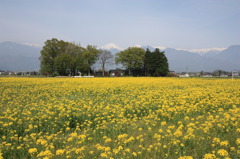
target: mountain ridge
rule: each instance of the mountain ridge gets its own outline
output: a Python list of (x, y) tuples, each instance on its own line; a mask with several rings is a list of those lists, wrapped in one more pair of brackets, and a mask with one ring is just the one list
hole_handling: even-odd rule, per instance
[[(194, 72), (198, 72), (203, 71), (210, 72), (215, 70), (236, 71), (240, 71), (240, 61), (239, 63), (240, 55), (240, 45), (232, 45), (227, 48), (221, 51), (213, 50), (203, 54), (192, 52), (188, 50), (182, 50), (171, 48), (159, 49), (162, 51), (164, 51), (169, 63), (170, 69), (177, 72), (187, 72), (185, 71)], [(40, 68), (40, 62), (39, 60), (41, 48), (35, 48), (37, 47), (11, 42), (0, 42), (0, 70), (17, 71), (38, 71)], [(106, 49), (112, 52), (113, 55), (115, 56), (117, 52), (119, 52), (124, 49), (115, 44), (111, 43), (108, 47), (102, 47), (102, 49)], [(140, 46), (144, 49), (149, 48), (152, 52), (156, 48), (149, 45), (145, 46)], [(108, 69), (113, 69), (117, 67), (123, 67), (120, 65), (116, 65), (112, 64), (111, 66), (108, 66)], [(100, 69), (98, 64), (94, 65), (94, 69)], [(138, 47), (141, 45), (137, 45)]]
[[(166, 57), (168, 58), (169, 66), (170, 70), (172, 70), (178, 72), (198, 72), (202, 71), (211, 72), (215, 70), (236, 71), (240, 71), (240, 63), (238, 59), (240, 59), (240, 45), (232, 45), (227, 48), (219, 48), (207, 49), (210, 51), (203, 53), (199, 53), (188, 51), (190, 50), (183, 49), (167, 48), (160, 50), (165, 52)], [(153, 51), (158, 47), (153, 47), (149, 45), (145, 46), (141, 46), (142, 48), (146, 50), (147, 48), (151, 51)], [(112, 49), (108, 49), (112, 52), (117, 53), (116, 48)]]
[(11, 71), (35, 71), (39, 70), (40, 66), (40, 60), (39, 62), (40, 52), (40, 48), (33, 47), (17, 43), (7, 41), (9, 42), (4, 42), (0, 43), (0, 70)]

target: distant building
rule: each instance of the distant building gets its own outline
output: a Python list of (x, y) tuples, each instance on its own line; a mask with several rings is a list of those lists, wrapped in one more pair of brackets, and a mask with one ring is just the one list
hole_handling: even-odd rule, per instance
[(179, 77), (190, 77), (188, 73), (184, 73), (186, 74), (180, 74)]
[(200, 76), (200, 72), (188, 72), (189, 76), (192, 77), (199, 77)]
[(176, 77), (176, 72), (174, 71), (169, 71), (168, 74), (168, 76), (172, 77)]
[(109, 72), (109, 76), (112, 77), (121, 77), (125, 76), (125, 71), (123, 70), (110, 70)]
[(240, 73), (239, 75), (239, 72), (233, 72), (232, 71), (231, 76), (235, 77), (239, 77)]
[(213, 77), (213, 74), (208, 72), (201, 72), (203, 78), (204, 77)]
[(226, 74), (221, 74), (220, 77), (228, 77), (228, 75)]

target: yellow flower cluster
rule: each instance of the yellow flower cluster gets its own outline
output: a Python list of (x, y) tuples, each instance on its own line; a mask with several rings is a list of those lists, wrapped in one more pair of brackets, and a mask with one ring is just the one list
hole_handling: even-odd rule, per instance
[(31, 154), (37, 153), (37, 149), (35, 148), (31, 148), (27, 151)]
[(191, 78), (186, 79), (180, 78), (113, 78), (4, 78), (0, 79), (0, 92), (1, 96), (0, 103), (0, 158), (99, 158), (161, 158), (165, 159), (172, 158), (186, 159), (199, 158), (209, 159), (222, 158), (240, 158), (240, 79), (213, 79)]

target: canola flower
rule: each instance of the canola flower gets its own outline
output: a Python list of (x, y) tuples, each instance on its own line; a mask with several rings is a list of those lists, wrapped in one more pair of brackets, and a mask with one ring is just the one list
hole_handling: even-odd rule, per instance
[(2, 155), (3, 155), (1, 151), (0, 152), (0, 159), (3, 159)]
[(216, 159), (216, 156), (213, 154), (205, 154), (203, 159)]
[(228, 152), (226, 150), (222, 149), (220, 149), (220, 151), (219, 149), (217, 153), (221, 156), (226, 157), (228, 156)]
[(27, 151), (31, 154), (37, 153), (37, 149), (35, 148), (31, 148)]
[(63, 155), (65, 151), (64, 149), (59, 149), (56, 151), (56, 155)]
[(240, 79), (211, 79), (191, 78), (187, 79), (173, 78), (150, 78), (93, 78), (89, 79), (59, 78), (0, 78), (0, 91), (1, 95), (0, 104), (0, 158), (124, 158), (192, 158), (202, 158), (206, 159), (219, 158), (240, 158)]

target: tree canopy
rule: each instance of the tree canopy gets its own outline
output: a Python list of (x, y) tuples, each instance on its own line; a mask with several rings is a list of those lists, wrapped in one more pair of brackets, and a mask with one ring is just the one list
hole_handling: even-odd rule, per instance
[[(60, 40), (54, 38), (46, 41), (44, 46), (41, 51), (41, 55), (40, 59), (41, 67), (40, 71), (44, 74), (59, 75), (69, 75), (74, 76), (79, 72), (90, 75), (92, 71), (92, 67), (97, 61), (100, 63), (103, 74), (104, 77), (106, 69), (106, 65), (110, 63), (114, 57), (110, 51), (97, 49), (97, 47), (93, 45), (89, 45), (85, 48), (80, 46), (79, 44), (71, 43)], [(169, 70), (168, 61), (164, 53), (158, 49), (156, 49), (152, 52), (148, 49), (144, 50), (143, 48), (135, 47), (130, 47), (122, 51), (121, 51), (115, 55), (115, 59), (116, 65), (120, 63), (125, 67), (128, 72), (128, 75), (139, 76), (166, 76)]]
[(83, 55), (84, 63), (84, 65), (88, 71), (88, 75), (90, 75), (91, 70), (91, 66), (97, 61), (98, 57), (98, 56), (100, 52), (97, 48), (97, 47), (92, 45), (88, 45), (86, 49), (84, 51), (82, 55)]
[(146, 75), (157, 76), (165, 76), (167, 75), (169, 71), (169, 67), (167, 58), (164, 53), (165, 52), (161, 52), (157, 47), (152, 53), (149, 49), (146, 50), (145, 59), (145, 73)]
[(141, 48), (133, 47), (129, 48), (118, 53), (117, 52), (116, 59), (116, 63), (120, 63), (127, 68), (129, 73), (128, 73), (130, 76), (132, 71), (132, 75), (139, 76), (165, 76), (168, 74), (169, 68), (168, 61), (163, 51), (162, 53), (159, 49), (156, 49), (152, 52), (148, 49), (145, 50)]
[(41, 60), (41, 66), (40, 71), (44, 74), (50, 74), (55, 75), (53, 74), (66, 75), (71, 74), (72, 76), (76, 75), (79, 71), (90, 74), (91, 70), (91, 67), (96, 61), (100, 50), (96, 49), (96, 46), (88, 45), (87, 48), (84, 48), (79, 45), (72, 43), (67, 42), (54, 38), (45, 42), (45, 45), (41, 51), (40, 62)]
[(47, 73), (52, 74), (55, 72), (56, 68), (55, 62), (55, 58), (65, 51), (66, 46), (68, 45), (67, 42), (65, 42), (61, 40), (60, 41), (55, 38), (52, 39), (45, 42), (45, 45), (41, 51), (40, 64), (41, 70), (39, 70), (43, 73)]
[(144, 63), (145, 50), (141, 48), (135, 47), (129, 47), (129, 48), (120, 52), (116, 54), (116, 60), (115, 58), (116, 63), (120, 63), (128, 69), (128, 74), (131, 75), (131, 70), (138, 69), (142, 68)]

